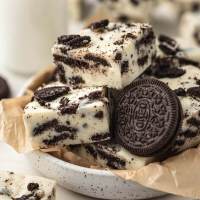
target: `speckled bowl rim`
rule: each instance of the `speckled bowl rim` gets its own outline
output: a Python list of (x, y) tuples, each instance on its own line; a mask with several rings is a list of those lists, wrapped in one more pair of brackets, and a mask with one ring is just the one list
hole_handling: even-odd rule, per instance
[[(87, 171), (88, 174), (100, 175), (111, 176), (115, 176), (109, 169), (105, 170), (106, 169), (95, 169), (84, 167), (70, 163), (68, 162), (55, 157), (47, 153), (45, 153), (39, 150), (37, 150), (30, 153), (37, 153), (37, 152), (41, 153), (49, 159), (52, 159), (53, 162), (58, 162), (63, 166), (68, 166), (68, 168), (73, 169), (75, 171)], [(18, 96), (22, 96), (25, 92), (26, 90), (31, 84), (35, 77), (36, 76), (31, 76), (23, 86), (18, 94)]]

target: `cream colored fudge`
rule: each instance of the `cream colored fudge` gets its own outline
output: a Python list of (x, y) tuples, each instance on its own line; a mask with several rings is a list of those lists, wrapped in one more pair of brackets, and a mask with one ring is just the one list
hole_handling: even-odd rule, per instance
[(105, 96), (105, 91), (103, 87), (90, 87), (79, 89), (72, 89), (63, 84), (56, 82), (39, 89), (35, 92), (33, 101), (27, 104), (24, 110), (24, 122), (26, 130), (31, 138), (33, 143), (36, 147), (57, 146), (62, 146), (74, 144), (89, 143), (102, 141), (110, 139), (109, 126), (109, 121), (108, 100)]
[(132, 154), (124, 148), (121, 146), (110, 141), (109, 142), (103, 143), (89, 144), (83, 145), (79, 145), (72, 147), (71, 146), (72, 150), (80, 156), (88, 160), (93, 163), (97, 163), (99, 165), (104, 168), (121, 169), (133, 169), (135, 170), (140, 168), (144, 166), (153, 161), (153, 157), (140, 157)]
[[(171, 48), (169, 44), (167, 45), (160, 41), (158, 44), (158, 48), (160, 51), (153, 65), (146, 73), (152, 77), (156, 78), (165, 83), (176, 93), (180, 100), (183, 111), (183, 121), (178, 134), (176, 138), (175, 144), (171, 150), (174, 153), (193, 147), (200, 143), (200, 63), (189, 59), (179, 48), (179, 45), (175, 44), (171, 46), (175, 47), (177, 48)], [(165, 49), (163, 54), (163, 46), (160, 50), (160, 44), (170, 48), (167, 50)], [(175, 51), (169, 51), (173, 49)]]
[(55, 191), (55, 187), (56, 185), (54, 181), (50, 180), (40, 177), (32, 176), (28, 176), (18, 175), (12, 172), (2, 171), (0, 171), (0, 199), (3, 200), (55, 200), (56, 198)]
[(183, 15), (181, 19), (179, 28), (180, 36), (184, 40), (185, 40), (184, 44), (191, 48), (192, 47), (200, 47), (200, 14), (198, 13), (187, 13)]
[(90, 86), (106, 86), (110, 88), (115, 88), (119, 89), (125, 87), (141, 74), (149, 67), (156, 53), (155, 38), (154, 33), (151, 26), (147, 24), (133, 23), (129, 24), (121, 23), (111, 23), (107, 20), (102, 20), (102, 21), (91, 24), (90, 27), (82, 30), (79, 35), (64, 35), (58, 38), (57, 43), (53, 46), (52, 50), (54, 58), (54, 62), (58, 69), (59, 80), (67, 83), (73, 86), (89, 87)]
[(104, 1), (100, 1), (102, 7), (100, 8), (107, 11), (116, 21), (135, 22), (149, 22), (151, 13), (153, 8), (154, 8), (155, 0), (119, 0), (115, 1), (111, 0), (102, 0)]

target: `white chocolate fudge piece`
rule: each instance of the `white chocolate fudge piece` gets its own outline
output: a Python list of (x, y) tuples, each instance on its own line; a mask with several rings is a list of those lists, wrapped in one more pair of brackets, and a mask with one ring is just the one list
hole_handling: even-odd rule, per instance
[(119, 169), (131, 169), (135, 170), (140, 168), (144, 166), (153, 161), (153, 157), (140, 157), (132, 154), (124, 148), (121, 146), (110, 141), (109, 142), (103, 143), (90, 144), (82, 145), (77, 145), (73, 147), (71, 147), (73, 152), (86, 159), (93, 163), (96, 163), (102, 167), (106, 168)]
[(175, 4), (179, 7), (180, 7), (180, 9), (182, 13), (189, 12), (199, 12), (200, 10), (200, 1), (198, 0), (173, 0)]
[(102, 21), (91, 24), (90, 28), (85, 29), (80, 32), (80, 35), (67, 35), (59, 37), (57, 42), (52, 49), (55, 64), (58, 66), (58, 73), (61, 81), (66, 82), (71, 85), (80, 86), (106, 86), (110, 88), (115, 88), (119, 89), (128, 85), (149, 67), (156, 53), (155, 38), (151, 25), (135, 23), (130, 24), (118, 23), (111, 23), (107, 20), (102, 20)]
[[(173, 148), (171, 149), (172, 153), (176, 153), (200, 144), (200, 82), (200, 63), (197, 62), (190, 59), (184, 55), (176, 44), (169, 46), (172, 41), (167, 43), (168, 45), (160, 41), (158, 44), (160, 51), (155, 61), (151, 67), (145, 73), (149, 75), (162, 81), (168, 85), (171, 89), (175, 91), (180, 100), (182, 106), (183, 112), (183, 122), (180, 130), (176, 138), (175, 144)], [(163, 53), (163, 48), (164, 50), (165, 53)], [(178, 48), (171, 48), (176, 47)]]
[(179, 29), (180, 35), (188, 46), (189, 47), (200, 47), (200, 14), (198, 13), (187, 13), (182, 16)]
[(33, 176), (28, 176), (18, 175), (12, 172), (0, 171), (0, 199), (3, 200), (54, 200), (56, 199), (55, 194), (55, 187), (56, 185), (54, 181), (45, 178)]
[(24, 121), (26, 130), (32, 139), (32, 144), (37, 147), (56, 146), (62, 146), (74, 144), (89, 143), (107, 140), (110, 139), (109, 128), (109, 121), (108, 100), (105, 96), (105, 91), (103, 87), (91, 87), (80, 89), (72, 89), (60, 83), (53, 83), (37, 90), (34, 95), (34, 100), (26, 105), (24, 112)]
[(155, 0), (119, 0), (115, 1), (111, 0), (102, 0), (104, 1), (100, 1), (101, 5), (101, 9), (106, 10), (112, 17), (114, 19), (118, 21), (133, 22), (149, 22), (150, 20), (150, 15), (152, 10), (154, 6)]

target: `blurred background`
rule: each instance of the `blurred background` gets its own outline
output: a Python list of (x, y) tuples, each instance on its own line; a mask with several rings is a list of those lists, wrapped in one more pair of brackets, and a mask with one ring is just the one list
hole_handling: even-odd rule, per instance
[(10, 96), (16, 96), (27, 81), (32, 76), (38, 71), (44, 67), (52, 64), (51, 48), (59, 35), (64, 34), (76, 33), (80, 29), (93, 21), (107, 18), (113, 21), (132, 22), (147, 22), (152, 24), (155, 29), (157, 34), (161, 33), (176, 38), (180, 43), (182, 48), (195, 50), (195, 54), (194, 59), (200, 61), (200, 0), (41, 0), (1, 0), (0, 9), (0, 76), (7, 80), (10, 87)]

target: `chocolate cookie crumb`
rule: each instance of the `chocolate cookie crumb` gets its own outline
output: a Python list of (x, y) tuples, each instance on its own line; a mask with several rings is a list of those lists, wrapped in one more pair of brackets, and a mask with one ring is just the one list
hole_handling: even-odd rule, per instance
[(104, 115), (103, 111), (98, 111), (94, 116), (95, 118), (102, 119)]
[(107, 60), (103, 58), (93, 54), (89, 53), (85, 55), (84, 58), (84, 59), (89, 60), (95, 62), (95, 63), (97, 66), (100, 65), (106, 66), (110, 66), (110, 65), (107, 61)]
[(134, 6), (138, 6), (140, 4), (140, 0), (130, 0), (130, 1)]
[(71, 76), (73, 77), (69, 78), (69, 81), (71, 85), (73, 85), (84, 84), (85, 82), (82, 78), (81, 76)]
[(57, 41), (58, 39), (58, 44), (62, 44), (66, 45), (69, 41), (73, 39), (78, 38), (81, 36), (79, 35), (63, 35), (59, 37), (58, 37)]
[(33, 136), (38, 136), (36, 135), (42, 134), (42, 132), (50, 129), (55, 127), (58, 123), (58, 120), (56, 119), (52, 119), (54, 120), (51, 120), (39, 125), (33, 129)]
[(123, 61), (121, 64), (121, 74), (127, 73), (129, 69), (129, 65), (128, 61)]
[(158, 37), (159, 43), (160, 41), (159, 47), (161, 51), (167, 55), (176, 55), (180, 50), (178, 43), (173, 39), (165, 35), (161, 35)]
[(194, 34), (194, 38), (196, 42), (196, 43), (200, 45), (200, 26), (199, 26), (195, 29)]
[(75, 49), (73, 48), (78, 48), (83, 47), (87, 45), (91, 42), (91, 40), (90, 36), (82, 36), (75, 38), (67, 42), (67, 46), (68, 44), (71, 48)]
[(75, 68), (83, 68), (88, 69), (89, 67), (89, 63), (86, 62), (82, 60), (72, 58), (68, 57), (61, 56), (56, 54), (53, 55), (54, 59), (54, 62), (63, 62), (65, 64)]
[(200, 86), (196, 86), (198, 87), (194, 87), (188, 88), (187, 93), (189, 95), (193, 97), (197, 97), (200, 98)]
[(59, 109), (62, 115), (67, 114), (76, 114), (76, 112), (78, 108), (79, 104), (69, 104), (71, 105), (64, 106), (60, 106)]
[(76, 128), (63, 125), (58, 125), (56, 126), (55, 127), (55, 131), (59, 133), (62, 132), (66, 132), (75, 133), (79, 130)]
[(102, 92), (100, 91), (93, 91), (95, 92), (91, 92), (88, 96), (88, 97), (90, 100), (94, 100), (102, 98)]
[(48, 139), (43, 140), (43, 143), (47, 145), (54, 145), (59, 144), (57, 143), (63, 140), (68, 139), (74, 140), (76, 138), (76, 134), (68, 133), (70, 132), (66, 132), (58, 136), (54, 136), (53, 138), (48, 140)]
[(39, 184), (37, 183), (29, 183), (27, 186), (28, 191), (32, 191), (40, 189), (39, 188)]
[(198, 132), (197, 130), (196, 132), (188, 129), (189, 130), (184, 131), (183, 134), (186, 138), (192, 138), (197, 136)]
[(48, 101), (46, 102), (52, 101), (65, 94), (69, 94), (68, 93), (70, 90), (70, 88), (66, 86), (53, 86), (55, 87), (51, 87), (43, 88), (38, 90), (34, 93), (34, 97), (38, 100), (39, 98), (39, 100)]
[(94, 141), (99, 141), (107, 138), (110, 137), (110, 133), (104, 133), (106, 134), (99, 133), (97, 133), (91, 137), (91, 140)]
[(188, 119), (187, 118), (187, 123), (195, 127), (199, 127), (200, 125), (200, 120), (197, 119), (193, 117), (192, 117)]
[(144, 66), (145, 62), (146, 64), (148, 60), (148, 55), (146, 55), (140, 58), (138, 58), (137, 62), (139, 66)]
[(65, 75), (65, 71), (63, 66), (59, 64), (58, 65), (56, 68), (56, 74), (58, 74), (59, 78), (59, 79), (62, 83), (66, 84), (67, 82)]
[(122, 54), (120, 53), (116, 53), (115, 58), (113, 58), (117, 61), (120, 61), (122, 58)]
[(97, 31), (102, 31), (102, 30), (106, 28), (104, 27), (107, 27), (109, 23), (109, 20), (107, 19), (106, 19), (96, 22), (93, 23), (88, 27), (92, 29), (90, 30)]
[(186, 96), (186, 92), (184, 88), (177, 88), (179, 89), (175, 89), (174, 92), (175, 92), (177, 96)]

